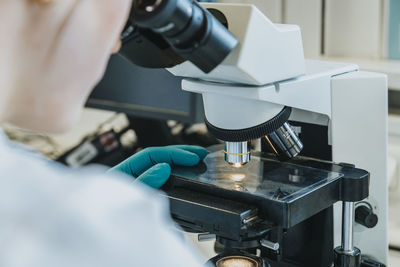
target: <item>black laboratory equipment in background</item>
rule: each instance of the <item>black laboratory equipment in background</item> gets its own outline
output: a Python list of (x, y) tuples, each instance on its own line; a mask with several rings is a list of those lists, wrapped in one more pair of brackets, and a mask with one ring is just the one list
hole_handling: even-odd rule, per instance
[[(213, 136), (207, 133), (202, 133), (190, 130), (192, 125), (204, 122), (204, 109), (201, 95), (186, 92), (181, 89), (181, 78), (174, 76), (164, 69), (150, 69), (137, 66), (131, 63), (119, 55), (113, 55), (110, 61), (105, 74), (88, 99), (86, 106), (92, 108), (114, 111), (127, 114), (129, 122), (129, 128), (134, 130), (137, 137), (137, 144), (128, 150), (124, 150), (121, 145), (117, 146), (113, 150), (106, 153), (99, 153), (97, 157), (87, 163), (98, 163), (112, 166), (141, 149), (150, 146), (161, 146), (177, 144), (188, 144), (199, 145), (207, 147), (218, 142)], [(167, 122), (171, 120), (175, 121), (181, 128), (180, 133), (173, 132), (171, 127)], [(79, 145), (61, 157), (59, 161), (64, 163), (69, 154), (79, 147)], [(100, 135), (90, 137), (94, 140), (99, 140)], [(115, 134), (115, 138), (119, 138), (120, 134)], [(99, 141), (93, 141), (98, 146)], [(85, 139), (80, 145), (89, 140)], [(111, 132), (109, 136), (114, 136)]]
[(182, 78), (176, 77), (164, 69), (153, 69), (140, 67), (131, 63), (119, 55), (114, 55), (111, 59), (104, 77), (91, 94), (87, 104), (88, 107), (97, 108), (126, 113), (126, 115), (144, 118), (151, 120), (174, 120), (186, 123), (195, 123), (204, 122), (204, 113), (201, 95), (186, 92), (181, 89), (181, 84)]

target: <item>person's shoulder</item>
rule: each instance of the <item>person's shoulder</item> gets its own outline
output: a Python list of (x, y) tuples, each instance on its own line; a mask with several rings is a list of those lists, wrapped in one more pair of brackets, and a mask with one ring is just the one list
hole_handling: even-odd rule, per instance
[(109, 207), (113, 202), (113, 205), (127, 203), (141, 205), (166, 206), (160, 196), (151, 189), (138, 183), (133, 183), (133, 178), (121, 175), (107, 173), (105, 167), (101, 166), (92, 166), (74, 169), (65, 166), (59, 163), (51, 161), (47, 159), (35, 152), (10, 144), (12, 145), (0, 147), (0, 191), (12, 188), (16, 194), (22, 194), (27, 191), (31, 191), (30, 195), (38, 194), (37, 199), (45, 197), (54, 198), (56, 202), (60, 202), (59, 198), (70, 199), (78, 199), (86, 201), (92, 199), (110, 203), (104, 206)]
[(46, 158), (39, 153), (27, 147), (8, 141), (3, 140), (0, 144), (0, 183), (8, 181), (10, 179), (17, 181), (17, 179), (39, 179), (54, 178), (68, 171), (67, 168), (52, 161)]

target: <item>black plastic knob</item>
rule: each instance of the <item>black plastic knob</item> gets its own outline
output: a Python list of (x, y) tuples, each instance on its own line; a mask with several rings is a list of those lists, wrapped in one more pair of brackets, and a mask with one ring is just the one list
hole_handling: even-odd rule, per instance
[(356, 208), (355, 213), (355, 221), (364, 226), (368, 228), (372, 228), (376, 226), (378, 222), (378, 216), (375, 214), (373, 212), (369, 207), (363, 205)]

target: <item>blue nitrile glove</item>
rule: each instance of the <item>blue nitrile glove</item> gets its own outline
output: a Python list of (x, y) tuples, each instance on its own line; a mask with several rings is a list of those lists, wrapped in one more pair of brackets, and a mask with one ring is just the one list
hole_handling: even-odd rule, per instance
[(207, 154), (207, 149), (198, 146), (180, 145), (176, 145), (172, 146), (147, 148), (139, 152), (111, 169), (110, 172), (121, 172), (135, 177), (139, 181), (153, 188), (159, 188), (166, 183), (170, 176), (171, 172), (171, 168), (169, 164), (183, 166), (194, 166), (204, 159)]

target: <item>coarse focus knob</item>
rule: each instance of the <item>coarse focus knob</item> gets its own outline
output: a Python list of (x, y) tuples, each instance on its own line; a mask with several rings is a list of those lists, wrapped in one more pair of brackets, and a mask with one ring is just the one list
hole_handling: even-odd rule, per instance
[(372, 228), (376, 226), (378, 222), (378, 216), (375, 214), (373, 212), (369, 207), (363, 205), (358, 207), (357, 207), (355, 211), (355, 220), (360, 224), (368, 228)]

